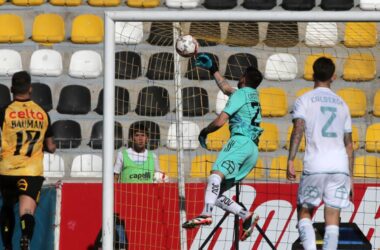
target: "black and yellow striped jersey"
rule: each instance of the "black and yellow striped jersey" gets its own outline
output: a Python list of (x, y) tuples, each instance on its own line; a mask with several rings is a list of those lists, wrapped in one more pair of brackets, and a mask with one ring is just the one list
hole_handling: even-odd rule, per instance
[(4, 109), (0, 111), (0, 123), (2, 135), (1, 140), (0, 167), (0, 175), (25, 176), (43, 176), (43, 148), (45, 138), (52, 137), (52, 132), (49, 115), (37, 104), (31, 100), (21, 101), (15, 100), (8, 105)]

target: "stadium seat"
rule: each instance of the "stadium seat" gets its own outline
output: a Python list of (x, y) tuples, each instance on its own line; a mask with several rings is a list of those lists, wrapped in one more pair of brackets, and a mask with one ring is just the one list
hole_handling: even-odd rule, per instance
[(169, 22), (152, 22), (151, 28), (149, 34), (147, 41), (150, 44), (160, 46), (172, 46), (173, 44), (173, 23)]
[(347, 22), (345, 27), (344, 44), (347, 47), (353, 48), (360, 47), (372, 47), (376, 46), (377, 42), (377, 24), (374, 22)]
[[(6, 1), (7, 0), (0, 0), (0, 5), (3, 5)], [(0, 137), (1, 139), (1, 135)]]
[(257, 68), (258, 68), (258, 64), (257, 59), (254, 55), (245, 53), (240, 53), (232, 55), (228, 58), (225, 74), (225, 78), (229, 79), (230, 80), (239, 80), (241, 76), (245, 73), (246, 68), (250, 66)]
[(282, 7), (286, 10), (304, 11), (311, 10), (315, 5), (315, 0), (283, 0), (282, 3)]
[(54, 140), (57, 146), (57, 148), (62, 149), (69, 149), (78, 148), (81, 143), (82, 138), (81, 133), (81, 128), (79, 123), (75, 121), (71, 120), (57, 120), (59, 121), (55, 121), (52, 125), (52, 129), (54, 136)]
[(82, 1), (83, 0), (50, 0), (50, 4), (58, 6), (77, 6), (81, 5)]
[(132, 134), (133, 130), (142, 126), (144, 126), (144, 127), (148, 132), (149, 141), (147, 147), (150, 150), (154, 150), (158, 148), (159, 147), (161, 138), (160, 129), (159, 125), (157, 123), (150, 121), (137, 121), (130, 125), (128, 134), (129, 142), (129, 144), (132, 140)]
[(373, 155), (368, 155), (364, 156), (360, 156), (355, 158), (354, 169), (353, 177), (356, 178), (380, 178), (380, 159), (377, 157)]
[(91, 154), (81, 154), (83, 155), (79, 155), (74, 158), (71, 166), (70, 177), (79, 177), (94, 178), (98, 178), (102, 177), (102, 157), (97, 155)]
[(41, 49), (33, 52), (30, 62), (30, 72), (32, 75), (45, 76), (58, 76), (62, 74), (63, 68), (62, 62), (62, 58), (61, 54), (57, 51), (50, 49)]
[(65, 25), (62, 16), (55, 14), (41, 14), (36, 16), (33, 23), (32, 36), (32, 40), (39, 43), (44, 43), (49, 44), (62, 42), (65, 38)]
[(12, 4), (19, 6), (33, 6), (42, 5), (44, 2), (44, 0), (11, 0)]
[(265, 77), (267, 80), (282, 81), (287, 81), (295, 79), (297, 77), (298, 69), (297, 61), (295, 57), (293, 55), (285, 53), (277, 53), (279, 54), (274, 54), (269, 57), (266, 63), (265, 73)]
[(118, 44), (138, 44), (142, 42), (143, 36), (143, 23), (141, 22), (116, 22), (115, 25), (115, 43)]
[(7, 106), (11, 101), (11, 99), (10, 92), (8, 87), (2, 84), (0, 84), (0, 110)]
[(174, 78), (174, 60), (173, 53), (163, 52), (159, 53), (156, 53), (152, 55), (149, 59), (148, 67), (146, 75), (148, 79), (153, 80), (173, 80)]
[[(182, 124), (183, 129), (182, 133), (183, 137), (183, 149), (186, 150), (193, 150), (198, 148), (199, 147), (198, 136), (200, 132), (199, 126), (196, 123), (188, 121), (183, 121), (183, 126)], [(170, 125), (168, 132), (166, 145), (169, 149), (173, 149), (173, 150), (177, 149), (177, 141), (176, 128), (176, 124), (174, 123)]]
[[(88, 144), (92, 149), (102, 149), (103, 139), (103, 121), (100, 121), (95, 123), (92, 127), (91, 133), (90, 140)], [(123, 144), (123, 130), (122, 125), (118, 122), (115, 121), (114, 126), (114, 149), (119, 149)]]
[(258, 146), (260, 151), (269, 152), (275, 151), (278, 149), (279, 145), (279, 133), (277, 125), (273, 123), (261, 122), (260, 127), (264, 130), (259, 139), (259, 144)]
[(209, 175), (213, 164), (216, 160), (217, 155), (206, 154), (208, 155), (199, 155), (193, 158), (191, 165), (190, 177), (193, 178), (207, 178)]
[(126, 80), (135, 79), (141, 76), (142, 75), (141, 70), (142, 72), (141, 59), (140, 55), (134, 52), (130, 51), (121, 51), (115, 53), (115, 78), (117, 79)]
[[(202, 68), (196, 67), (195, 63), (195, 57), (191, 57), (189, 61), (188, 62), (188, 67), (185, 76), (186, 77), (191, 80), (212, 80), (213, 78), (209, 72), (209, 71)], [(211, 59), (219, 66), (219, 59), (216, 55), (209, 53), (200, 53), (197, 55), (204, 54), (209, 55)]]
[(357, 126), (353, 125), (352, 126), (352, 134), (353, 148), (354, 150), (358, 150), (360, 146), (359, 134), (359, 130)]
[(99, 43), (103, 41), (104, 32), (103, 23), (103, 19), (96, 15), (90, 14), (83, 14), (74, 18), (72, 24), (71, 41), (74, 43), (84, 43), (88, 44)]
[(259, 97), (262, 110), (261, 115), (267, 117), (280, 117), (286, 115), (288, 111), (288, 107), (286, 95), (285, 91), (279, 88), (270, 87), (268, 88), (260, 88), (259, 91)]
[(171, 178), (178, 178), (178, 169), (177, 156), (173, 154), (166, 154), (162, 155), (159, 155), (159, 160), (160, 170), (170, 177)]
[(256, 22), (230, 22), (228, 26), (227, 37), (224, 43), (230, 46), (247, 47), (256, 46), (259, 42), (259, 30), (258, 23)]
[(354, 0), (322, 0), (320, 5), (323, 10), (334, 11), (339, 11), (350, 10), (354, 5)]
[[(285, 146), (286, 151), (287, 150), (289, 150), (290, 146), (290, 142), (291, 134), (293, 129), (293, 125), (290, 125), (288, 128), (287, 134), (287, 138)], [(301, 140), (301, 143), (300, 143), (298, 151), (300, 152), (304, 152), (305, 151), (306, 143), (305, 136), (304, 134)]]
[(224, 94), (221, 90), (219, 90), (216, 98), (216, 108), (215, 113), (218, 115), (222, 112), (225, 107), (226, 104), (229, 98), (228, 96)]
[[(287, 164), (287, 160), (288, 156), (282, 155), (272, 159), (271, 165), (270, 168), (269, 178), (276, 179), (286, 179)], [(294, 162), (294, 163), (297, 179), (301, 176), (301, 174), (303, 167), (302, 161), (300, 159), (296, 158)]]
[(14, 73), (22, 70), (22, 62), (20, 53), (15, 50), (5, 49), (0, 49), (0, 76), (10, 76), (14, 74)]
[[(22, 18), (16, 15), (12, 14), (0, 14), (0, 42), (3, 43), (15, 43), (24, 42), (25, 38), (24, 24)], [(8, 25), (11, 24), (13, 25)]]
[[(115, 87), (115, 110), (114, 114), (117, 115), (125, 115), (128, 113), (129, 107), (129, 94), (128, 90), (122, 87), (116, 86)], [(98, 99), (97, 106), (94, 111), (99, 115), (103, 115), (103, 89), (102, 89), (99, 94)]]
[(372, 54), (351, 54), (346, 60), (344, 64), (343, 73), (343, 79), (347, 81), (369, 81), (374, 79), (376, 74), (376, 63), (375, 59)]
[(189, 34), (190, 34), (195, 38), (196, 38), (198, 42), (201, 47), (214, 46), (215, 46), (220, 42), (221, 38), (221, 30), (220, 23), (218, 22), (192, 22), (190, 26), (190, 30)]
[(47, 178), (61, 178), (65, 176), (64, 161), (62, 157), (61, 157), (57, 154), (44, 153), (43, 161), (44, 171), (44, 177)]
[(256, 165), (252, 170), (246, 177), (245, 179), (261, 179), (265, 177), (266, 168), (262, 159), (260, 158), (258, 158)]
[(184, 87), (186, 88), (182, 88), (182, 98), (183, 112), (183, 116), (187, 117), (202, 116), (208, 113), (209, 111), (209, 104), (207, 91), (203, 88), (197, 87)]
[(120, 5), (121, 0), (88, 0), (88, 4), (92, 6), (103, 7), (111, 7)]
[(99, 53), (96, 52), (91, 50), (80, 50), (73, 53), (70, 60), (69, 70), (69, 74), (71, 77), (78, 78), (95, 78), (99, 77), (102, 73), (102, 59)]
[(361, 117), (365, 115), (366, 113), (367, 108), (366, 95), (364, 91), (360, 89), (356, 88), (344, 88), (337, 91), (337, 94), (345, 101), (348, 106), (350, 111), (351, 117)]
[(227, 142), (230, 137), (230, 132), (228, 123), (225, 123), (221, 128), (216, 131), (212, 133), (208, 134), (206, 142), (207, 148), (209, 150), (216, 151), (220, 151)]
[(310, 87), (305, 87), (307, 88), (303, 88), (297, 91), (296, 93), (296, 97), (299, 97), (308, 92), (314, 89)]
[(338, 42), (338, 31), (337, 24), (333, 22), (309, 22), (306, 27), (305, 42), (306, 45), (312, 47), (331, 47), (335, 46)]
[(304, 79), (309, 81), (313, 81), (313, 76), (314, 72), (313, 69), (313, 65), (316, 60), (321, 57), (326, 57), (332, 59), (336, 64), (336, 60), (331, 54), (325, 53), (317, 53), (319, 54), (315, 54), (309, 55), (306, 59), (306, 60), (304, 68)]
[(207, 9), (230, 9), (234, 8), (237, 4), (237, 0), (205, 0), (204, 5)]
[(360, 0), (360, 8), (363, 10), (380, 10), (380, 0)]
[(187, 9), (196, 8), (199, 4), (200, 0), (166, 0), (166, 6), (170, 8), (181, 8)]
[(129, 7), (146, 8), (152, 8), (156, 7), (160, 5), (160, 0), (127, 0), (127, 4)]
[(61, 90), (57, 107), (57, 111), (62, 114), (86, 114), (90, 111), (91, 107), (91, 97), (90, 90), (86, 87), (78, 85), (70, 85), (62, 88)]
[(41, 106), (46, 112), (48, 112), (53, 108), (52, 99), (52, 93), (50, 88), (48, 85), (41, 83), (33, 83), (32, 86), (32, 97), (31, 99)]
[(298, 25), (297, 22), (269, 22), (267, 30), (266, 38), (264, 41), (265, 44), (270, 47), (293, 47), (297, 45), (299, 41), (298, 29)]
[(373, 106), (373, 115), (377, 117), (380, 117), (380, 90), (377, 90), (374, 97)]
[(139, 92), (137, 104), (135, 112), (139, 115), (144, 116), (165, 116), (169, 111), (170, 106), (169, 93), (165, 88), (157, 86), (148, 86), (150, 87), (145, 87)]
[(276, 0), (245, 0), (242, 5), (245, 8), (250, 9), (265, 10), (269, 10), (275, 7), (276, 5)]
[(366, 132), (366, 143), (365, 148), (367, 152), (377, 152), (377, 154), (380, 150), (380, 123), (376, 123), (369, 125)]

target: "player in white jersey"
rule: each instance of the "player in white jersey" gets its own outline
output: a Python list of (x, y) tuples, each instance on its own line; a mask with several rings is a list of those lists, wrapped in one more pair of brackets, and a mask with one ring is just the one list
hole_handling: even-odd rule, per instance
[(306, 138), (306, 149), (304, 159), (304, 168), (299, 186), (297, 202), (298, 206), (298, 228), (301, 241), (305, 250), (316, 250), (315, 234), (311, 220), (314, 208), (320, 205), (322, 200), (325, 205), (325, 220), (326, 224), (323, 249), (328, 250), (337, 249), (338, 242), (340, 210), (349, 205), (350, 193), (352, 199), (352, 179), (354, 155), (352, 141), (351, 121), (349, 109), (344, 101), (329, 88), (335, 77), (335, 66), (331, 59), (321, 57), (313, 64), (314, 76), (314, 89), (298, 98), (295, 103), (293, 111), (293, 130), (291, 135), (287, 171), (287, 178), (293, 182), (296, 177), (294, 166), (294, 160), (301, 140), (304, 133)]

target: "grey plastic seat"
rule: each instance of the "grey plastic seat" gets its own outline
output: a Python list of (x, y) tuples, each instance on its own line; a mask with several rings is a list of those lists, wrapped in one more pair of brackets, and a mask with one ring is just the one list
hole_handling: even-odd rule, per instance
[(354, 5), (354, 1), (352, 0), (322, 0), (320, 5), (323, 10), (334, 11), (341, 11), (350, 10)]
[(256, 46), (259, 42), (259, 30), (258, 23), (256, 22), (230, 22), (228, 27), (227, 36), (225, 43), (229, 45), (230, 46), (247, 47)]
[[(129, 93), (127, 89), (117, 86), (115, 86), (115, 115), (125, 115), (128, 113), (129, 107)], [(100, 115), (103, 115), (103, 102), (104, 104), (103, 98), (104, 90), (102, 89), (99, 94), (98, 99), (97, 107), (94, 111)]]
[(173, 80), (174, 78), (174, 60), (173, 53), (161, 52), (162, 53), (157, 53), (152, 55), (149, 59), (148, 68), (146, 75), (148, 79), (153, 80)]
[(115, 53), (115, 78), (118, 79), (126, 80), (135, 79), (141, 76), (142, 75), (141, 70), (141, 59), (140, 55), (134, 52), (130, 51), (121, 51)]
[(33, 83), (32, 86), (32, 100), (34, 101), (42, 107), (46, 112), (50, 111), (53, 107), (52, 100), (52, 94), (49, 86), (45, 84), (41, 83)]
[(183, 111), (183, 116), (189, 117), (202, 116), (208, 113), (209, 111), (209, 103), (207, 91), (203, 88), (197, 87), (187, 87), (182, 89)]
[(64, 114), (86, 114), (90, 111), (91, 107), (91, 97), (90, 90), (86, 87), (78, 85), (70, 85), (66, 86), (61, 90), (58, 104), (57, 109), (58, 112)]
[(172, 46), (173, 44), (173, 24), (170, 22), (152, 22), (152, 23), (148, 39), (147, 40), (148, 43), (153, 45), (162, 46)]
[(244, 8), (251, 9), (264, 10), (268, 10), (273, 9), (276, 5), (276, 0), (245, 0), (242, 5)]
[(272, 47), (293, 47), (297, 45), (299, 41), (298, 25), (297, 22), (270, 22), (268, 25), (266, 39), (264, 42), (267, 46)]
[(170, 108), (169, 93), (165, 88), (157, 86), (150, 86), (144, 88), (139, 92), (138, 97), (137, 105), (135, 110), (138, 115), (145, 116), (164, 116), (168, 113)]
[[(99, 121), (94, 124), (91, 131), (91, 135), (90, 140), (88, 144), (92, 149), (102, 149), (103, 147), (103, 121)], [(123, 142), (123, 131), (122, 126), (119, 122), (115, 122), (114, 127), (114, 149), (118, 149), (122, 146)]]
[(77, 148), (80, 146), (82, 138), (81, 133), (81, 128), (79, 123), (75, 121), (71, 120), (57, 120), (59, 121), (55, 121), (52, 125), (52, 128), (54, 136), (54, 140), (58, 148), (63, 149), (68, 149)]
[(257, 58), (253, 55), (245, 53), (240, 53), (232, 55), (228, 58), (225, 74), (225, 77), (230, 80), (239, 80), (245, 71), (247, 67), (251, 66), (257, 68), (258, 68), (258, 63)]
[(237, 4), (237, 0), (205, 0), (204, 5), (207, 9), (230, 9), (234, 8)]
[(282, 7), (286, 10), (304, 11), (311, 10), (315, 5), (315, 0), (283, 0), (282, 5)]

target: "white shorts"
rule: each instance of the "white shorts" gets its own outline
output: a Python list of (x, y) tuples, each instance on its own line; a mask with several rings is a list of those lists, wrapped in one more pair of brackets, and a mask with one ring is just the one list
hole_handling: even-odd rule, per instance
[(297, 201), (298, 205), (304, 205), (310, 207), (314, 207), (319, 206), (322, 200), (325, 204), (327, 206), (334, 208), (341, 209), (349, 206), (350, 193), (351, 185), (351, 180), (349, 176), (345, 174), (312, 174), (310, 175), (302, 175), (298, 191), (298, 199)]

